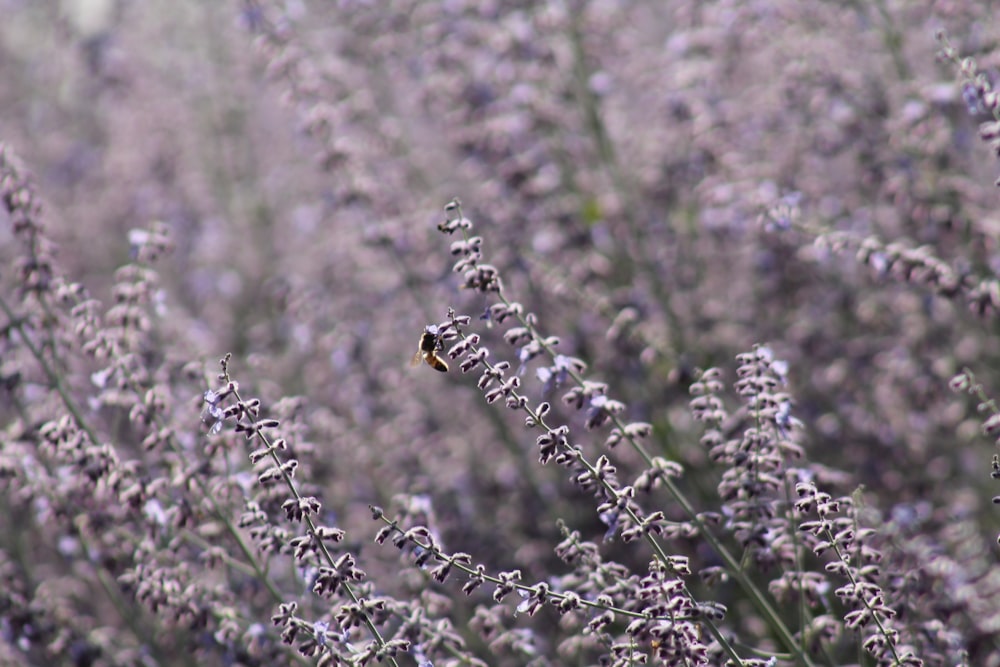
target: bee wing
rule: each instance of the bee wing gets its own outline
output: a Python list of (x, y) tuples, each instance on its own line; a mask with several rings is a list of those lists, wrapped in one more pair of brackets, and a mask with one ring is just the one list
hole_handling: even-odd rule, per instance
[(419, 348), (413, 356), (410, 361), (410, 366), (414, 367), (420, 364), (423, 359), (423, 353)]

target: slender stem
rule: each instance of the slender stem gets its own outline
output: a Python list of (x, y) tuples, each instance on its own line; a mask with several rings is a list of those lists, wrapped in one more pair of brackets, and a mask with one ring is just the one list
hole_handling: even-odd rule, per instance
[(10, 322), (9, 326), (18, 333), (27, 348), (41, 367), (47, 378), (60, 397), (64, 405), (73, 417), (77, 427), (86, 435), (91, 444), (98, 445), (100, 440), (83, 417), (82, 413), (66, 389), (59, 374), (53, 369), (41, 351), (33, 342), (23, 326), (24, 320), (17, 317), (5, 299), (0, 296), (0, 307), (6, 315)]
[[(277, 454), (277, 449), (271, 439), (258, 429), (255, 434), (264, 444), (272, 461), (279, 470), (282, 478), (287, 488), (297, 502), (304, 500), (296, 486), (291, 475), (284, 466), (284, 462)], [(315, 545), (318, 552), (329, 567), (336, 569), (335, 559), (328, 549), (326, 544), (319, 534), (317, 526), (310, 515), (306, 513), (301, 517), (307, 531)], [(364, 624), (379, 646), (384, 648), (387, 643), (368, 613), (362, 610), (360, 615)], [(361, 599), (347, 581), (341, 581), (339, 586), (348, 596), (352, 602), (361, 609)], [(246, 405), (236, 388), (232, 393), (238, 405), (242, 406)], [(224, 380), (228, 383), (233, 384), (229, 376), (228, 370), (224, 364)], [(388, 663), (398, 667), (396, 660), (391, 656), (387, 656)]]

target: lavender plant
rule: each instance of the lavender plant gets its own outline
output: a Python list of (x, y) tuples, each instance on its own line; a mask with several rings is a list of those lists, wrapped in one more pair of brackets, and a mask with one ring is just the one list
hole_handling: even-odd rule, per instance
[[(995, 188), (997, 52), (991, 3), (657, 2), (626, 0), (155, 3), (69, 2), (9, 4), (0, 27), (0, 103), (0, 354), (0, 663), (78, 665), (418, 664), (423, 665), (1000, 665), (994, 488), (997, 272)], [(410, 367), (413, 353), (441, 362)]]

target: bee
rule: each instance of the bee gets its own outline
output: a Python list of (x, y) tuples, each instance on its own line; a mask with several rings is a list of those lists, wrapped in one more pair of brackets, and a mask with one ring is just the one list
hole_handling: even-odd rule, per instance
[(414, 355), (411, 361), (411, 366), (419, 365), (422, 360), (437, 371), (444, 372), (448, 372), (448, 364), (436, 353), (443, 348), (443, 342), (441, 338), (441, 333), (438, 327), (433, 325), (427, 325), (420, 338), (417, 351)]

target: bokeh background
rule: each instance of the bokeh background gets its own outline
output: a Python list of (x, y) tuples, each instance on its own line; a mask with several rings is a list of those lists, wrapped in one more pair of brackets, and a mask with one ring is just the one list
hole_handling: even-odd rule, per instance
[[(116, 268), (130, 261), (130, 231), (162, 223), (174, 248), (157, 263), (145, 360), (171, 397), (170, 422), (196, 450), (206, 439), (198, 402), (226, 352), (243, 388), (289, 419), (303, 483), (319, 495), (372, 579), (399, 598), (416, 598), (429, 587), (417, 570), (401, 569), (396, 549), (374, 545), (369, 502), (392, 508), (425, 502), (447, 548), (469, 552), (492, 570), (519, 567), (527, 581), (542, 581), (566, 569), (554, 553), (558, 518), (599, 544), (606, 529), (592, 503), (556, 466), (542, 467), (522, 416), (484, 402), (473, 377), (409, 367), (422, 327), (445, 320), (448, 307), (469, 316), (496, 358), (519, 362), (500, 325), (477, 319), (494, 300), (459, 286), (447, 238), (436, 229), (448, 200), (459, 196), (510, 296), (536, 315), (542, 333), (560, 336), (559, 351), (587, 361), (586, 377), (607, 383), (629, 419), (652, 423), (651, 449), (686, 466), (681, 486), (707, 510), (718, 509), (719, 467), (709, 461), (687, 403), (695, 370), (718, 365), (732, 382), (738, 353), (765, 343), (785, 362), (807, 460), (823, 470), (834, 494), (861, 490), (870, 523), (885, 527), (882, 545), (897, 573), (914, 572), (937, 602), (913, 601), (914, 618), (938, 617), (979, 665), (996, 665), (1000, 627), (990, 437), (983, 437), (976, 399), (949, 389), (950, 378), (968, 366), (990, 396), (1000, 390), (995, 287), (1000, 261), (995, 158), (977, 130), (990, 114), (971, 104), (959, 65), (939, 55), (938, 31), (992, 83), (1000, 63), (993, 1), (515, 0), (260, 1), (0, 0), (0, 136), (32, 173), (61, 274), (107, 305), (115, 301)], [(13, 563), (34, 561), (38, 580), (69, 576), (83, 566), (57, 547), (64, 533), (25, 517), (0, 519), (0, 545)], [(527, 396), (550, 399), (587, 451), (601, 454), (604, 435), (585, 433), (581, 416), (544, 391), (533, 360), (520, 369)], [(119, 456), (156, 469), (157, 462), (103, 404), (89, 404)], [(0, 409), (10, 443), (45, 419), (48, 405), (21, 394)], [(591, 664), (596, 652), (557, 658), (560, 632), (555, 614), (526, 624), (540, 634), (538, 653), (553, 664)], [(108, 609), (88, 603), (89, 571), (69, 596), (90, 629), (119, 624)], [(711, 593), (732, 608), (733, 627), (750, 638), (767, 637), (735, 591)], [(97, 362), (67, 353), (68, 384), (85, 405)], [(639, 546), (606, 543), (605, 554), (641, 571), (650, 554)], [(474, 605), (453, 584), (434, 588), (453, 599), (451, 617), (469, 619)], [(622, 479), (633, 479), (644, 463), (624, 448), (612, 453)], [(8, 223), (0, 226), (0, 259), (9, 266), (21, 253)], [(500, 665), (529, 662), (489, 648), (463, 627), (468, 642)], [(675, 547), (707, 566), (714, 558), (692, 537)], [(939, 260), (956, 284), (943, 286), (926, 266)], [(17, 292), (13, 272), (0, 269), (4, 294)], [(226, 465), (246, 467), (244, 450), (232, 447)], [(49, 652), (50, 664), (84, 664), (68, 654)], [(655, 495), (647, 504), (672, 514), (668, 498)], [(204, 646), (206, 664), (232, 664)], [(6, 367), (31, 375), (11, 352)], [(192, 362), (204, 371), (180, 381)]]

